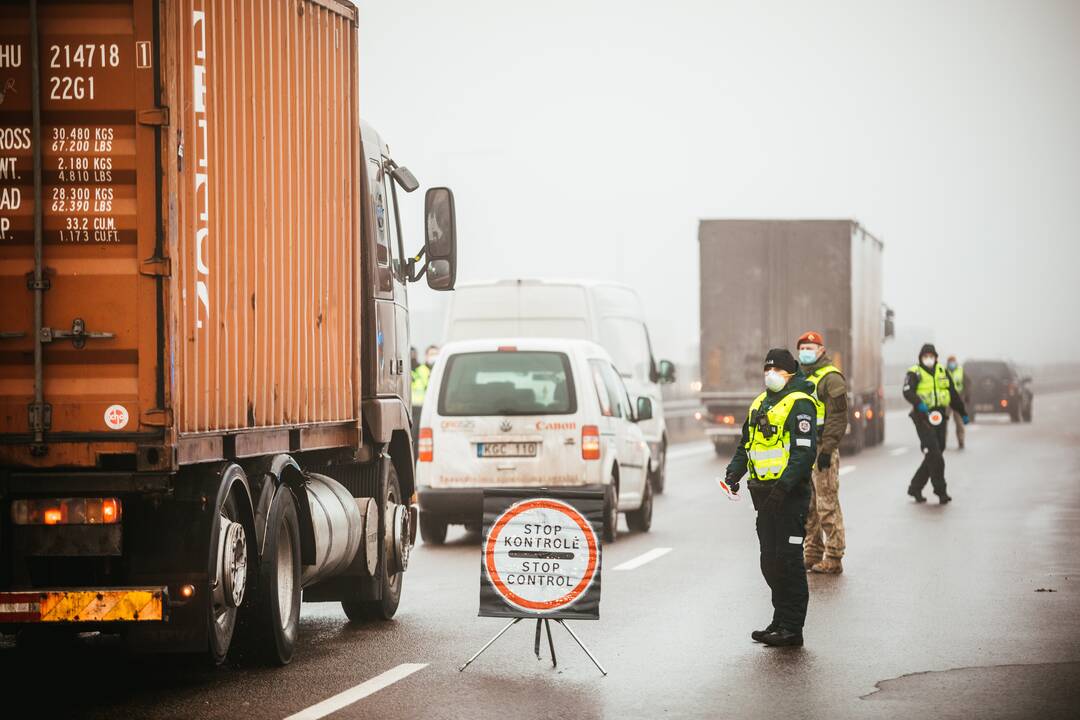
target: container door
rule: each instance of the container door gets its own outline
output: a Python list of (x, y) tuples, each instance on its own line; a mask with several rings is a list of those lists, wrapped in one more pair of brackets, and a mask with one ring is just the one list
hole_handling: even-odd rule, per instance
[[(164, 118), (155, 111), (155, 76), (158, 71), (152, 2), (85, 3), (40, 1), (33, 21), (30, 2), (0, 4), (0, 298), (0, 433), (35, 438), (35, 455), (47, 457), (55, 440), (131, 440), (156, 421), (150, 411), (158, 406), (158, 277), (165, 267), (155, 262), (159, 220), (155, 149), (158, 127)], [(35, 321), (35, 295), (40, 295), (44, 317)], [(38, 48), (36, 59), (31, 52), (32, 29), (36, 24)], [(36, 72), (40, 82), (36, 98), (31, 81)], [(35, 343), (42, 344), (41, 358), (35, 361)], [(40, 223), (40, 237), (35, 241), (35, 215)], [(34, 287), (35, 265), (42, 280)], [(35, 173), (40, 170), (40, 187), (35, 186)]]

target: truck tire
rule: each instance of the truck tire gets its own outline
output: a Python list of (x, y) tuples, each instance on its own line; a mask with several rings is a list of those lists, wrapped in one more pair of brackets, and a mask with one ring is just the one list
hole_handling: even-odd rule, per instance
[(1010, 421), (1013, 423), (1018, 423), (1022, 420), (1021, 411), (1021, 407), (1017, 404), (1013, 404), (1015, 405), (1010, 406), (1009, 413)]
[(296, 500), (290, 488), (283, 486), (276, 491), (268, 515), (264, 549), (259, 569), (255, 614), (255, 624), (252, 635), (260, 655), (270, 664), (287, 665), (292, 657), (298, 633), (301, 596), (301, 569), (299, 523)]
[(1021, 415), (1023, 422), (1028, 423), (1032, 422), (1033, 416), (1033, 400), (1030, 400), (1026, 408), (1022, 411)]
[(630, 530), (634, 532), (647, 532), (650, 530), (653, 510), (653, 489), (651, 484), (647, 480), (644, 485), (643, 496), (641, 505), (637, 510), (631, 511), (626, 513), (626, 519)]
[[(208, 620), (207, 633), (208, 637), (207, 660), (214, 666), (221, 665), (225, 660), (230, 648), (236, 627), (238, 608), (230, 606), (228, 602), (220, 602), (212, 586), (217, 576), (217, 563), (219, 543), (219, 535), (223, 531), (221, 519), (225, 519), (232, 523), (240, 523), (242, 518), (236, 485), (240, 484), (243, 470), (234, 464), (227, 469), (223, 482), (228, 484), (228, 490), (221, 505), (217, 509), (217, 515), (211, 523), (210, 545), (208, 575), (211, 587), (207, 601)], [(248, 572), (245, 565), (243, 581), (246, 585)]]
[[(342, 600), (342, 607), (349, 620), (355, 622), (366, 620), (388, 620), (393, 618), (399, 606), (403, 582), (404, 572), (390, 572), (394, 552), (393, 547), (392, 533), (384, 532), (380, 543), (382, 552), (376, 572), (375, 582), (381, 585), (381, 598), (377, 600)], [(398, 504), (402, 502), (400, 487), (396, 471), (391, 461), (385, 460), (390, 466), (381, 506), (381, 511), (386, 524), (387, 509), (391, 503)]]
[(655, 494), (663, 494), (666, 480), (666, 464), (667, 440), (666, 436), (661, 438), (657, 468), (655, 471), (650, 470), (648, 473), (648, 481), (651, 485), (652, 489)]
[(604, 511), (603, 542), (606, 544), (614, 543), (617, 538), (618, 511), (617, 504), (617, 479), (613, 478), (611, 483), (605, 488), (604, 499)]
[(434, 545), (444, 545), (448, 528), (448, 523), (445, 518), (433, 514), (429, 512), (421, 511), (419, 515), (419, 529), (421, 537), (425, 544)]

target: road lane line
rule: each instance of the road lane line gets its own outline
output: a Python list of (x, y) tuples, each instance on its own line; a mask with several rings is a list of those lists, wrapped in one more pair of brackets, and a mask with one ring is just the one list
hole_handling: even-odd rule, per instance
[(318, 720), (381, 690), (426, 667), (428, 663), (405, 663), (391, 669), (354, 687), (340, 693), (295, 714), (288, 716), (285, 720)]
[(613, 568), (616, 571), (632, 570), (637, 568), (670, 552), (673, 549), (669, 547), (667, 548), (656, 548), (645, 553), (637, 557), (623, 563)]
[(897, 456), (902, 455), (908, 452), (911, 448), (904, 446), (898, 447), (889, 451), (889, 455), (893, 456)]
[(857, 467), (852, 465), (850, 466), (841, 466), (838, 473), (841, 477), (842, 476), (855, 471)]

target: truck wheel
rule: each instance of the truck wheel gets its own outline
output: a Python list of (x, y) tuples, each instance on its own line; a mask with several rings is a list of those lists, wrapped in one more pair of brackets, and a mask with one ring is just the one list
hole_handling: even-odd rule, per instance
[(617, 538), (618, 508), (617, 505), (617, 486), (615, 478), (605, 489), (604, 504), (604, 515), (603, 538), (604, 543), (614, 543)]
[(645, 482), (644, 487), (643, 496), (641, 506), (636, 510), (626, 513), (627, 523), (631, 531), (638, 532), (648, 532), (651, 526), (653, 507), (653, 490), (650, 482)]
[(1032, 421), (1033, 417), (1033, 399), (1022, 412), (1022, 418), (1023, 422), (1028, 423)]
[(291, 661), (297, 637), (301, 597), (301, 571), (299, 525), (296, 501), (290, 489), (282, 485), (276, 492), (268, 514), (263, 556), (260, 564), (255, 626), (253, 636), (263, 657), (272, 664), (285, 665)]
[(425, 544), (436, 545), (440, 545), (444, 544), (446, 538), (448, 527), (447, 521), (443, 518), (428, 512), (421, 511), (419, 515), (419, 526), (420, 534)]
[(364, 620), (389, 620), (394, 616), (399, 605), (403, 581), (403, 571), (394, 572), (392, 566), (396, 565), (394, 546), (394, 534), (391, 514), (388, 511), (402, 502), (400, 487), (395, 468), (388, 458), (390, 464), (385, 491), (381, 506), (386, 531), (381, 539), (382, 556), (380, 557), (375, 579), (381, 586), (381, 600), (342, 600), (342, 608), (350, 621), (357, 622)]
[[(232, 483), (212, 525), (210, 540), (210, 562), (208, 575), (210, 579), (211, 589), (208, 601), (208, 659), (214, 665), (221, 665), (227, 656), (235, 630), (238, 608), (242, 604), (247, 582), (247, 537), (241, 521), (240, 505), (232, 486), (239, 482), (238, 478), (243, 472), (238, 466), (232, 466), (227, 472), (232, 475)], [(219, 564), (221, 569), (220, 579), (218, 573)]]
[(1019, 423), (1021, 420), (1021, 410), (1019, 405), (1012, 405), (1009, 410), (1010, 419), (1012, 423)]
[(656, 494), (663, 494), (666, 480), (666, 462), (667, 440), (665, 436), (660, 441), (657, 469), (648, 473), (648, 480)]

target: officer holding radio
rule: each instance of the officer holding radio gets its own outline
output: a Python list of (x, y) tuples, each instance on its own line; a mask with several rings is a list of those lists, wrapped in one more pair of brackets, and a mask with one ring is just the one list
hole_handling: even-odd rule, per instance
[(788, 349), (769, 350), (764, 363), (764, 381), (767, 389), (753, 401), (742, 429), (741, 441), (727, 470), (726, 483), (736, 493), (743, 476), (749, 471), (748, 487), (756, 510), (761, 571), (772, 592), (773, 619), (765, 629), (751, 632), (752, 639), (773, 646), (801, 646), (809, 594), (803, 557), (803, 541), (810, 498), (811, 473), (817, 456), (816, 408), (812, 395), (814, 388), (799, 371), (799, 365)]
[(945, 464), (943, 452), (946, 443), (948, 417), (946, 412), (950, 407), (966, 426), (969, 420), (963, 400), (957, 391), (951, 375), (944, 366), (938, 363), (938, 356), (934, 345), (927, 343), (921, 348), (919, 362), (908, 370), (903, 388), (903, 396), (913, 407), (909, 415), (914, 423), (924, 455), (923, 460), (912, 479), (907, 492), (918, 504), (927, 501), (921, 492), (929, 479), (941, 505), (952, 500), (947, 491), (945, 477)]

